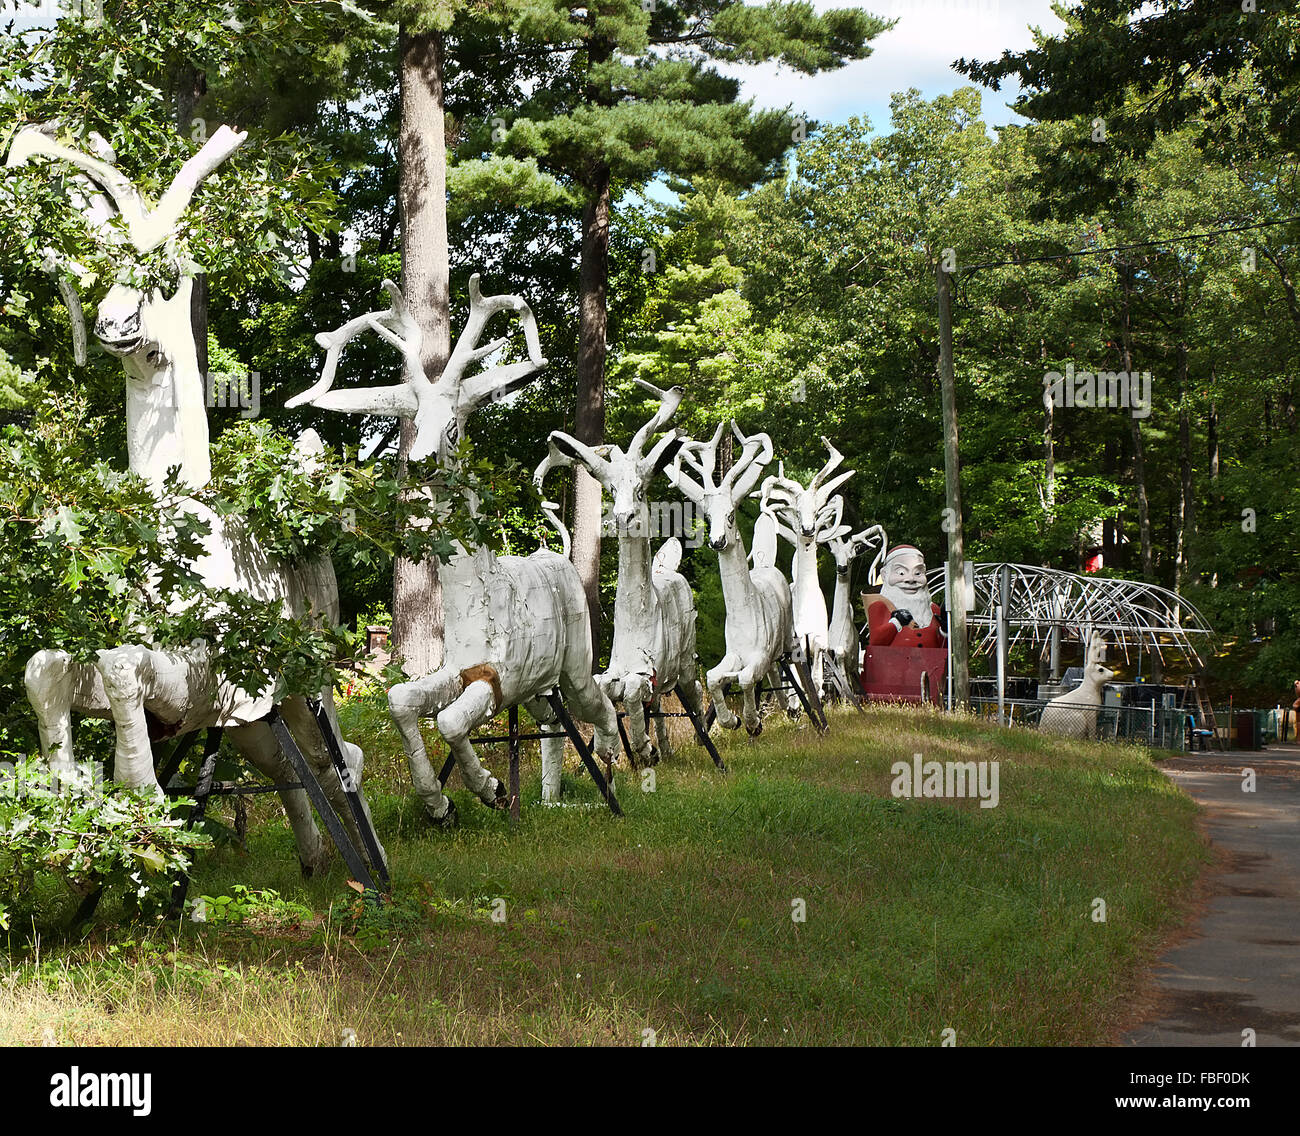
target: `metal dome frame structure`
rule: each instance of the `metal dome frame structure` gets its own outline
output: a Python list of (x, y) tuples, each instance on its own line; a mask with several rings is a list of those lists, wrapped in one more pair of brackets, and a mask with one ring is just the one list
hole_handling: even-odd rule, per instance
[[(1102, 634), (1109, 646), (1121, 650), (1127, 661), (1131, 650), (1149, 653), (1163, 662), (1167, 651), (1182, 654), (1199, 672), (1205, 665), (1196, 643), (1206, 644), (1215, 633), (1195, 605), (1174, 591), (1144, 581), (1069, 572), (1053, 568), (1011, 563), (967, 563), (968, 626), (972, 650), (996, 656), (1000, 707), (1003, 701), (1006, 661), (1010, 648), (1018, 642), (1049, 645), (1053, 678), (1059, 677), (1059, 645), (1063, 638), (1086, 644), (1091, 634)], [(931, 590), (948, 593), (945, 565), (928, 573)]]

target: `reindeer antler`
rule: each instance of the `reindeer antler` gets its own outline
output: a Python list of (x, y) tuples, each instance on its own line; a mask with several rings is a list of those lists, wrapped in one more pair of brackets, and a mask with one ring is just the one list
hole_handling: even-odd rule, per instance
[(15, 136), (6, 163), (9, 168), (25, 164), (32, 156), (41, 156), (64, 161), (85, 172), (107, 193), (127, 226), (130, 241), (140, 255), (152, 251), (175, 235), (180, 220), (199, 184), (243, 144), (248, 135), (223, 125), (198, 152), (185, 162), (158, 204), (152, 211), (147, 209), (143, 197), (129, 179), (110, 163), (61, 144), (51, 138), (45, 126), (27, 126)]
[[(678, 385), (664, 392), (647, 381), (637, 378), (633, 381), (644, 390), (660, 399), (660, 405), (650, 420), (643, 424), (634, 436), (626, 451), (629, 459), (641, 465), (644, 447), (648, 440), (665, 427), (675, 414), (684, 397), (684, 391)], [(656, 444), (643, 460), (648, 469), (654, 469), (659, 463), (667, 447), (678, 436), (672, 431)]]
[(562, 555), (566, 558), (570, 557), (571, 535), (559, 516), (559, 503), (546, 499), (542, 484), (552, 468), (572, 465), (572, 460), (558, 450), (552, 440), (549, 446), (547, 455), (534, 472), (533, 481), (541, 499), (541, 508), (560, 536), (562, 547)]
[[(287, 400), (285, 405), (288, 410), (304, 404), (313, 404), (323, 409), (409, 418), (418, 416), (420, 390), (431, 386), (424, 373), (420, 357), (422, 334), (398, 286), (386, 278), (381, 285), (390, 297), (390, 307), (385, 311), (376, 311), (354, 318), (333, 331), (318, 333), (315, 341), (327, 351), (320, 379), (311, 388)], [(372, 330), (402, 351), (407, 382), (387, 387), (331, 392), (343, 349), (349, 341), (365, 330)]]
[[(469, 279), (470, 315), (439, 381), (459, 391), (458, 405), (471, 412), (489, 398), (500, 398), (519, 388), (549, 362), (542, 356), (536, 320), (530, 307), (520, 296), (501, 295), (484, 298), (480, 290), (480, 275), (476, 272)], [(495, 367), (466, 379), (465, 372), (470, 366), (491, 355), (509, 342), (509, 336), (498, 338), (481, 347), (477, 343), (491, 317), (501, 311), (516, 311), (525, 334), (528, 360)]]
[(765, 432), (746, 437), (732, 419), (731, 428), (736, 438), (742, 445), (742, 452), (724, 477), (720, 488), (727, 488), (733, 501), (739, 501), (749, 494), (773, 456), (773, 445), (770, 437)]
[(821, 440), (829, 453), (829, 459), (809, 484), (808, 488), (816, 493), (817, 509), (822, 508), (836, 488), (855, 474), (854, 470), (846, 470), (828, 482), (827, 477), (843, 462), (843, 457), (827, 437), (822, 436)]
[[(728, 423), (720, 423), (708, 444), (691, 439), (682, 443), (669, 474), (671, 482), (687, 496), (698, 503), (707, 492), (726, 491), (735, 503), (748, 495), (774, 454), (770, 437), (765, 432), (746, 437), (732, 420), (729, 425), (742, 446), (742, 452), (719, 482), (714, 479), (718, 447)], [(690, 465), (699, 481), (693, 481), (680, 469), (683, 464)]]
[[(541, 354), (537, 325), (530, 307), (519, 297), (506, 295), (483, 298), (479, 288), (479, 277), (477, 273), (469, 279), (471, 310), (466, 326), (444, 370), (434, 383), (429, 381), (422, 366), (420, 330), (400, 290), (390, 280), (383, 283), (392, 300), (389, 311), (369, 313), (332, 332), (316, 336), (328, 353), (321, 378), (313, 387), (285, 403), (288, 408), (310, 402), (322, 408), (346, 412), (414, 419), (416, 430), (409, 457), (420, 461), (438, 451), (448, 414), (455, 414), (457, 428), (488, 396), (499, 397), (520, 387), (548, 362)], [(372, 330), (403, 352), (407, 381), (400, 385), (335, 392), (330, 391), (342, 345), (365, 328)], [(490, 317), (501, 310), (518, 312), (529, 352), (529, 360), (495, 367), (465, 380), (466, 369), (509, 343), (509, 335), (478, 347), (478, 341)]]

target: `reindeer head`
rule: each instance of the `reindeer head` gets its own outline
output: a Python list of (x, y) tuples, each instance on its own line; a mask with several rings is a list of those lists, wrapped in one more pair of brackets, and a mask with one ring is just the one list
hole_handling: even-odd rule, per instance
[(653, 416), (638, 430), (625, 452), (617, 446), (592, 447), (561, 431), (552, 432), (549, 438), (549, 453), (533, 476), (539, 492), (546, 474), (552, 467), (582, 464), (613, 498), (612, 515), (619, 534), (650, 538), (648, 490), (655, 477), (675, 458), (683, 442), (675, 430), (670, 431), (645, 453), (646, 443), (668, 424), (682, 401), (683, 391), (677, 386), (665, 392), (637, 378), (637, 384), (660, 399), (660, 405)]
[(846, 471), (833, 478), (829, 476), (843, 460), (842, 456), (824, 436), (823, 442), (830, 454), (829, 460), (806, 487), (794, 480), (785, 477), (782, 462), (778, 474), (765, 480), (762, 487), (761, 509), (772, 514), (780, 534), (796, 547), (825, 542), (847, 531), (841, 527), (843, 499), (832, 495), (835, 489), (854, 474), (854, 470)]
[[(413, 419), (417, 431), (409, 456), (416, 461), (435, 455), (440, 463), (446, 465), (472, 414), (486, 401), (500, 399), (526, 385), (548, 362), (541, 354), (537, 323), (527, 303), (517, 295), (481, 296), (478, 273), (469, 280), (470, 316), (445, 367), (435, 381), (427, 377), (421, 356), (422, 333), (396, 284), (387, 280), (382, 283), (391, 300), (388, 311), (367, 313), (330, 332), (317, 334), (317, 342), (327, 350), (321, 377), (310, 389), (286, 401), (286, 408), (307, 404), (334, 411)], [(406, 381), (397, 386), (331, 391), (343, 346), (358, 333), (369, 328), (402, 351)], [(509, 341), (509, 335), (479, 346), (479, 340), (493, 315), (505, 311), (517, 313), (529, 356), (526, 361), (496, 366), (467, 377), (468, 368), (503, 348)]]
[(838, 575), (847, 579), (853, 561), (869, 551), (878, 544), (883, 549), (887, 539), (882, 526), (874, 525), (846, 537), (847, 527), (831, 536), (826, 543), (831, 552), (835, 562)]
[[(5, 165), (13, 169), (39, 156), (63, 162), (77, 170), (68, 185), (71, 202), (86, 220), (97, 239), (114, 250), (123, 271), (99, 305), (93, 332), (106, 351), (122, 359), (130, 377), (151, 380), (155, 373), (193, 355), (190, 307), (192, 280), (173, 256), (170, 263), (180, 283), (170, 298), (158, 290), (147, 296), (125, 280), (138, 259), (175, 239), (181, 219), (200, 183), (245, 142), (247, 135), (223, 126), (185, 163), (155, 209), (149, 211), (139, 190), (115, 167), (115, 153), (99, 135), (91, 134), (88, 140), (93, 156), (56, 142), (54, 123), (23, 128), (14, 138)], [(60, 290), (72, 318), (77, 363), (85, 364), (85, 315), (73, 281), (85, 275), (85, 268), (46, 252), (45, 267), (59, 274)], [(110, 222), (120, 217), (127, 229), (126, 241)]]
[(1105, 666), (1107, 647), (1105, 639), (1098, 631), (1087, 632), (1087, 642), (1084, 673), (1084, 683), (1100, 687), (1115, 677), (1115, 671)]
[[(722, 552), (733, 546), (738, 538), (737, 505), (749, 495), (774, 453), (770, 437), (763, 432), (746, 438), (733, 421), (729, 425), (742, 448), (731, 468), (718, 480), (715, 476), (718, 449), (726, 424), (720, 423), (711, 442), (686, 441), (678, 451), (674, 464), (666, 471), (673, 484), (702, 511), (709, 525), (709, 544), (715, 551)], [(691, 475), (682, 467), (689, 467)]]

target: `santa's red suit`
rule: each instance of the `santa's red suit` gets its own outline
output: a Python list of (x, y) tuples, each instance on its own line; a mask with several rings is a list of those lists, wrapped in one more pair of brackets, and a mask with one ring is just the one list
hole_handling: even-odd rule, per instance
[(945, 646), (946, 638), (939, 615), (940, 605), (930, 602), (933, 617), (927, 627), (921, 628), (913, 621), (900, 629), (893, 617), (895, 605), (883, 595), (863, 596), (866, 605), (869, 634), (868, 643), (872, 646), (923, 647), (933, 648)]

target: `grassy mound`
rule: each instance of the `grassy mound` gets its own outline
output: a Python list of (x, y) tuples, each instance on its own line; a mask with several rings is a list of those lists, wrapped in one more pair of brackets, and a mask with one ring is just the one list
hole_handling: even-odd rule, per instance
[[(39, 1042), (45, 1030), (77, 1044), (338, 1044), (350, 1030), (360, 1044), (639, 1043), (938, 1044), (950, 1028), (960, 1045), (1079, 1045), (1106, 1041), (1160, 939), (1181, 922), (1206, 851), (1195, 830), (1195, 805), (1171, 786), (1145, 750), (1055, 739), (919, 710), (889, 709), (834, 714), (828, 738), (775, 720), (757, 743), (731, 734), (719, 740), (731, 775), (721, 776), (682, 731), (677, 756), (653, 772), (617, 775), (624, 820), (607, 814), (587, 778), (565, 777), (570, 808), (541, 808), (535, 754), (524, 762), (524, 816), (517, 828), (453, 786), (463, 824), (454, 834), (429, 832), (409, 791), (400, 749), (378, 701), (359, 700), (344, 707), (345, 730), (367, 750), (367, 791), (394, 870), (394, 901), (376, 913), (357, 901), (339, 864), (324, 880), (301, 882), (288, 829), (271, 802), (257, 801), (246, 853), (228, 846), (200, 863), (190, 895), (234, 898), (205, 924), (110, 930), (18, 960), (0, 995), (0, 1044)], [(890, 766), (918, 752), (928, 761), (998, 761), (1000, 804), (983, 809), (975, 799), (895, 799)], [(504, 773), (504, 756), (485, 752), (486, 763)]]

